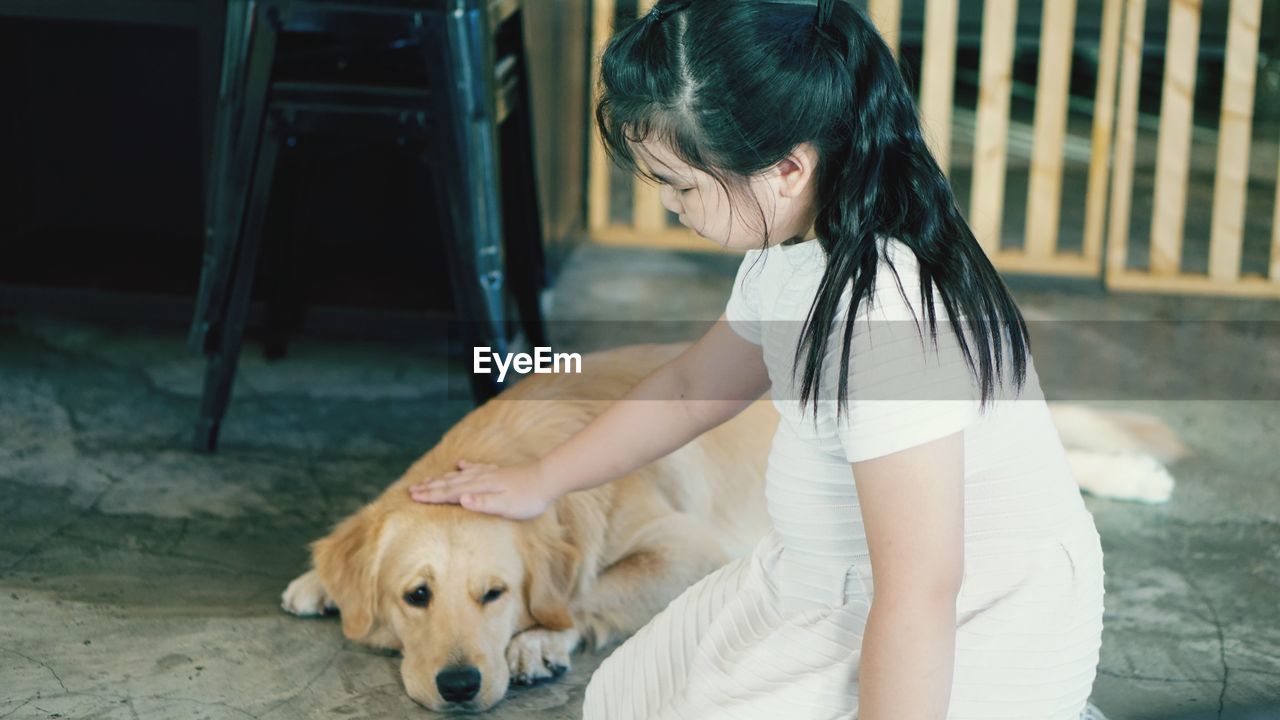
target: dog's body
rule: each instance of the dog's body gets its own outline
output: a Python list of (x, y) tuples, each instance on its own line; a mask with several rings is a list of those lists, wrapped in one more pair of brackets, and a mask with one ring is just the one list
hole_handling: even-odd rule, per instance
[[(536, 459), (570, 436), (652, 370), (677, 355), (684, 346), (650, 345), (620, 348), (583, 359), (589, 375), (533, 375), (465, 417), (391, 487), (312, 546), (315, 569), (291, 582), (282, 599), (286, 610), (304, 616), (340, 608), (345, 636), (355, 641), (403, 651), (402, 676), (410, 696), (431, 709), (487, 709), (504, 697), (509, 682), (530, 683), (557, 676), (570, 665), (570, 656), (584, 639), (597, 647), (638, 630), (688, 586), (749, 549), (769, 527), (763, 489), (765, 461), (778, 419), (770, 403), (758, 401), (737, 417), (668, 456), (632, 474), (596, 488), (563, 496), (543, 516), (522, 523), (472, 512), (455, 505), (421, 505), (408, 498), (410, 484), (452, 470), (458, 460), (509, 465)], [(1083, 485), (1114, 495), (1121, 492), (1151, 500), (1173, 484), (1159, 462), (1136, 451), (1153, 448), (1169, 459), (1183, 451), (1172, 433), (1142, 416), (1115, 417), (1107, 428), (1085, 408), (1062, 408), (1067, 444), (1089, 443), (1097, 450), (1068, 453)], [(1107, 482), (1119, 482), (1126, 487), (1109, 492)], [(1127, 432), (1131, 445), (1114, 444)]]
[[(517, 522), (471, 512), (456, 505), (422, 505), (409, 499), (408, 485), (453, 469), (459, 459), (508, 465), (537, 458), (579, 429), (648, 373), (683, 350), (682, 346), (635, 346), (587, 358), (591, 375), (533, 375), (465, 417), (389, 489), (312, 546), (315, 569), (296, 579), (284, 593), (284, 608), (298, 615), (320, 614), (328, 608), (341, 608), (344, 632), (352, 641), (403, 650), (402, 676), (411, 697), (430, 708), (487, 709), (503, 697), (509, 681), (533, 682), (560, 674), (582, 639), (598, 646), (639, 629), (685, 588), (751, 546), (768, 523), (763, 496), (763, 467), (777, 418), (767, 402), (758, 402), (731, 421), (645, 468), (603, 486), (562, 496), (549, 511), (531, 521)], [(405, 596), (422, 585), (431, 595), (425, 607), (412, 606)], [(500, 587), (510, 590), (485, 603), (484, 594)]]

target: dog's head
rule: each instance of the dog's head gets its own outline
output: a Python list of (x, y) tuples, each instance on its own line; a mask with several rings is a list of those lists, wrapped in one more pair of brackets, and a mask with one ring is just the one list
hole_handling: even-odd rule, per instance
[(510, 685), (506, 649), (513, 635), (536, 624), (553, 630), (573, 627), (569, 607), (580, 559), (576, 548), (564, 538), (554, 508), (535, 520), (516, 522), (469, 511), (457, 506), (378, 502), (344, 521), (328, 536), (312, 544), (313, 561), (328, 594), (340, 608), (344, 634), (353, 641), (402, 651), (401, 673), (408, 695), (431, 710), (486, 710), (502, 699)]

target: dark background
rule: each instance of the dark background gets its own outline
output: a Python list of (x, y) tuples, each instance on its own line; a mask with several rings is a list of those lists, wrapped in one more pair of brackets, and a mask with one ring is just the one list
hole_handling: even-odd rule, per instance
[[(5, 90), (0, 120), (0, 238), (0, 283), (185, 296), (194, 294), (199, 276), (203, 195), (199, 42), (195, 30), (171, 27), (4, 18), (0, 22), (0, 86)], [(283, 155), (272, 201), (271, 242), (293, 246), (268, 252), (262, 273), (290, 272), (303, 279), (308, 301), (372, 307), (448, 308), (448, 290), (444, 264), (432, 249), (435, 221), (429, 186), (405, 153), (390, 145), (353, 145), (316, 137)]]
[[(201, 262), (205, 164), (209, 152), (223, 38), (224, 0), (0, 0), (0, 309), (35, 309), (135, 322), (189, 323)], [(339, 332), (364, 332), (384, 319), (419, 332), (421, 309), (448, 310), (450, 294), (429, 181), (401, 148), (308, 137), (279, 158), (255, 298), (281, 284), (302, 304), (318, 309), (307, 317), (331, 317)], [(550, 281), (573, 246), (584, 237), (589, 0), (539, 0), (524, 3), (523, 20), (531, 76), (539, 199)], [(373, 308), (354, 323), (345, 308)]]

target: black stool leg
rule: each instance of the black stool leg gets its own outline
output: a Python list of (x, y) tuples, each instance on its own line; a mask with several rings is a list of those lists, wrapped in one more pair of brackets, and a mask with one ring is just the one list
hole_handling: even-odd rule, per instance
[[(442, 210), (451, 215), (445, 246), (465, 354), (469, 360), (473, 347), (490, 347), (493, 352), (506, 353), (504, 274), (502, 267), (502, 239), (493, 126), (493, 100), (473, 78), (491, 75), (492, 67), (474, 33), (488, 27), (472, 0), (466, 13), (448, 15), (438, 30), (443, 37), (425, 37), (423, 45), (433, 90), (442, 98), (441, 128), (432, 135), (436, 167), (443, 170), (433, 177), (433, 185), (441, 195)], [(493, 377), (473, 374), (469, 365), (467, 369), (476, 403), (484, 402), (498, 390)]]
[(188, 338), (188, 345), (192, 352), (204, 353), (211, 319), (210, 311), (215, 295), (220, 295), (218, 278), (224, 274), (222, 264), (230, 262), (225, 234), (218, 231), (225, 225), (222, 212), (230, 176), (229, 171), (236, 125), (239, 121), (239, 104), (244, 91), (243, 54), (248, 0), (228, 0), (226, 8), (225, 35), (222, 54), (221, 73), (215, 115), (212, 152), (209, 160), (206, 181), (204, 211), (204, 242), (201, 272), (193, 321)]
[[(427, 177), (424, 180), (431, 190), (433, 204), (436, 210), (435, 221), (444, 245), (444, 252), (453, 299), (455, 320), (449, 324), (446, 332), (450, 371), (468, 378), (468, 387), (474, 401), (479, 404), (496, 395), (501, 390), (493, 376), (476, 375), (471, 364), (475, 347), (494, 347), (492, 338), (484, 333), (482, 324), (472, 320), (477, 314), (475, 293), (466, 291), (467, 283), (473, 282), (474, 268), (453, 245), (463, 221), (454, 200), (455, 194), (447, 185), (452, 181), (450, 174), (456, 172), (448, 157), (452, 151), (438, 146), (443, 143), (430, 143), (426, 152), (421, 156), (419, 166)], [(450, 381), (450, 392), (454, 385)]]
[[(228, 285), (235, 272), (236, 243), (242, 228), (249, 183), (266, 106), (279, 26), (277, 8), (270, 7), (249, 17), (246, 0), (232, 0), (228, 3), (227, 36), (224, 51), (223, 73), (215, 135), (215, 146), (206, 200), (206, 228), (205, 249), (193, 323), (188, 339), (191, 351), (207, 354), (219, 343), (217, 336), (221, 332)], [(251, 25), (251, 38), (244, 37)]]
[(248, 313), (255, 272), (279, 145), (279, 122), (273, 117), (267, 117), (254, 171), (249, 183), (250, 197), (235, 274), (229, 289), (230, 295), (224, 319), (225, 327), (218, 336), (207, 366), (201, 412), (194, 440), (195, 449), (210, 453), (216, 448), (221, 424), (229, 402)]
[(501, 135), (503, 142), (501, 149), (503, 185), (502, 197), (508, 277), (520, 317), (521, 326), (531, 346), (547, 346), (548, 340), (541, 310), (540, 292), (546, 284), (546, 276), (541, 217), (538, 200), (534, 142), (531, 118), (532, 113), (526, 57), (522, 47), (520, 53), (520, 88), (515, 106), (503, 125)]

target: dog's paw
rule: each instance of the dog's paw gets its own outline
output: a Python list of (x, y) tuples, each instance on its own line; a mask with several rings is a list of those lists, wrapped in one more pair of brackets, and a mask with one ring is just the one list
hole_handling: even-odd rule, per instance
[(291, 582), (282, 594), (281, 607), (286, 611), (292, 614), (305, 617), (331, 614), (337, 611), (337, 607), (328, 596), (317, 572), (313, 570), (300, 576)]
[(571, 665), (570, 657), (580, 643), (581, 635), (576, 629), (558, 630), (536, 627), (523, 631), (512, 638), (506, 652), (512, 684), (531, 685), (541, 681), (557, 678), (567, 672)]
[(1143, 454), (1134, 457), (1128, 468), (1129, 498), (1137, 501), (1149, 503), (1166, 503), (1171, 497), (1176, 482), (1163, 463), (1154, 457)]

